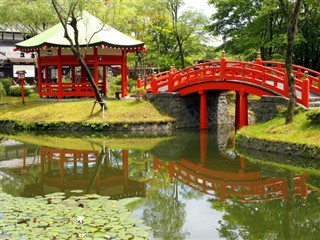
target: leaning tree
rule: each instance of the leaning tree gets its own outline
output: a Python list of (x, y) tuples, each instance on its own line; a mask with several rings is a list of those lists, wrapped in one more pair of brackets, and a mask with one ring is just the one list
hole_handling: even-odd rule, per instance
[[(86, 63), (84, 59), (85, 56), (82, 56), (80, 51), (79, 36), (79, 32), (77, 24), (81, 18), (82, 10), (84, 6), (84, 1), (78, 0), (67, 2), (66, 1), (52, 0), (52, 4), (63, 28), (64, 28), (64, 37), (69, 41), (71, 50), (76, 57), (79, 63), (84, 70), (86, 74), (87, 78), (91, 85), (94, 91), (96, 99), (102, 109), (107, 109), (107, 107), (101, 96), (98, 88), (91, 73), (89, 68)], [(93, 36), (91, 36), (88, 40), (87, 44), (89, 44)], [(73, 31), (67, 30), (70, 25)], [(103, 24), (100, 30), (100, 32), (103, 28)], [(99, 32), (97, 30), (93, 35)]]

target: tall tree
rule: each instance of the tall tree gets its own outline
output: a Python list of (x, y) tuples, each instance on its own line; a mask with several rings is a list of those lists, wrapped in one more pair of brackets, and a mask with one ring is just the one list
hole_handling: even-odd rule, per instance
[(23, 0), (7, 1), (3, 0), (5, 1), (0, 1), (0, 7), (1, 11), (0, 18), (0, 28), (4, 28), (17, 30), (23, 33), (30, 35), (35, 35), (40, 32), (45, 30), (50, 27), (56, 23), (57, 19), (56, 15), (52, 14), (53, 9), (51, 4), (49, 0), (36, 0), (38, 1), (28, 0), (29, 1)]
[[(98, 88), (96, 84), (89, 68), (85, 62), (84, 58), (81, 56), (79, 40), (79, 31), (77, 25), (78, 22), (81, 17), (82, 12), (84, 5), (84, 1), (80, 0), (71, 1), (69, 4), (64, 1), (59, 2), (58, 0), (52, 0), (52, 4), (59, 19), (64, 29), (65, 38), (69, 41), (71, 50), (76, 57), (81, 66), (84, 70), (91, 85), (94, 91), (96, 99), (102, 109), (108, 109), (100, 94)], [(72, 26), (73, 32), (73, 37), (68, 30), (68, 26)]]
[(287, 109), (286, 120), (286, 124), (293, 122), (294, 118), (294, 113), (296, 102), (296, 91), (294, 81), (294, 77), (292, 64), (294, 44), (295, 39), (297, 32), (297, 27), (300, 11), (303, 1), (304, 0), (298, 0), (294, 1), (288, 0), (279, 0), (281, 8), (283, 12), (288, 20), (287, 29), (286, 36), (287, 34), (287, 41), (285, 57), (285, 64), (287, 73), (289, 93), (289, 101)]

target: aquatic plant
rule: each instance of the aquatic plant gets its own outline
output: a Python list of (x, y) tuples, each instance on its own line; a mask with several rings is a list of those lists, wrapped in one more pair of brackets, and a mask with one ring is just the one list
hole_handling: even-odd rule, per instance
[[(0, 203), (1, 207), (0, 218), (0, 239), (49, 239), (53, 240), (58, 239), (110, 239), (114, 240), (119, 239), (150, 239), (150, 227), (143, 225), (143, 221), (134, 218), (125, 206), (128, 202), (128, 200), (123, 201), (111, 200), (107, 197), (94, 194), (92, 195), (74, 196), (66, 198), (64, 192), (59, 192), (33, 198), (14, 197), (0, 190)], [(75, 194), (79, 193), (75, 190)]]

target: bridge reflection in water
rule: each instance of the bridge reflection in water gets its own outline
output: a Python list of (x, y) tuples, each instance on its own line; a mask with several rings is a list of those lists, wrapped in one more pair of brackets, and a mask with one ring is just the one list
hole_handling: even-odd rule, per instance
[[(133, 162), (134, 150), (124, 149), (109, 149), (104, 147), (100, 150), (74, 150), (40, 146), (34, 155), (39, 157), (37, 165), (27, 165), (28, 151), (26, 144), (20, 146), (24, 149), (16, 152), (22, 154), (21, 168), (18, 172), (23, 175), (30, 175), (30, 171), (36, 167), (40, 170), (40, 177), (26, 185), (22, 195), (31, 197), (38, 195), (44, 195), (52, 192), (63, 191), (69, 196), (72, 190), (81, 189), (86, 193), (95, 193), (116, 199), (139, 196), (146, 196), (148, 182), (154, 177), (152, 170), (156, 176), (159, 171), (166, 173), (171, 180), (177, 180), (205, 194), (219, 198), (222, 203), (228, 200), (235, 200), (243, 202), (268, 201), (278, 199), (288, 199), (288, 177), (274, 177), (262, 172), (258, 166), (251, 163), (242, 157), (237, 157), (231, 152), (225, 151), (232, 142), (227, 142), (228, 136), (217, 139), (221, 135), (209, 134), (205, 131), (201, 131), (200, 136), (198, 133), (189, 135), (187, 139), (183, 134), (161, 143), (154, 148), (139, 155), (142, 159), (138, 160), (140, 166), (137, 171), (137, 165), (130, 166)], [(306, 198), (309, 192), (306, 182), (307, 178), (306, 174), (293, 175), (290, 181), (294, 181), (294, 194)], [(7, 156), (13, 156), (6, 151)], [(35, 147), (30, 147), (34, 151)]]
[[(208, 138), (207, 131), (201, 131), (199, 145), (198, 147), (196, 140), (188, 145), (193, 153), (194, 156), (190, 158), (181, 155), (179, 159), (175, 161), (163, 161), (154, 155), (153, 160), (154, 172), (163, 171), (167, 172), (172, 180), (176, 179), (189, 186), (203, 193), (217, 197), (223, 202), (229, 199), (245, 202), (268, 201), (278, 199), (288, 199), (288, 179), (284, 177), (268, 177), (263, 175), (259, 168), (247, 162), (246, 158), (242, 157), (233, 158), (218, 151), (211, 151), (208, 155)], [(295, 195), (299, 195), (306, 199), (309, 191), (306, 183), (307, 175), (304, 173), (293, 176)], [(210, 145), (211, 149), (215, 145)], [(195, 151), (196, 147), (200, 151)], [(195, 156), (198, 152), (198, 158)], [(213, 152), (218, 154), (212, 155)]]

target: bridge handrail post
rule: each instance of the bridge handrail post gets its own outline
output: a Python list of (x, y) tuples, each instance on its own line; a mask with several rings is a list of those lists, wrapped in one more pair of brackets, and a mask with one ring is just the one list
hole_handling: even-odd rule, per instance
[(284, 90), (283, 88), (284, 94), (284, 96), (289, 97), (289, 93), (288, 80), (288, 76), (286, 72), (284, 74), (284, 79), (283, 86)]
[(137, 88), (141, 88), (142, 86), (142, 82), (140, 74), (138, 74), (137, 87)]
[(173, 72), (171, 71), (169, 72), (168, 81), (168, 92), (172, 92), (174, 84), (173, 77)]
[(261, 65), (262, 65), (261, 53), (259, 50), (257, 53), (257, 57), (255, 63)]
[(155, 75), (156, 74), (152, 73), (150, 79), (152, 91), (154, 95), (158, 93), (158, 89), (156, 80)]
[(223, 49), (222, 53), (222, 57), (220, 61), (220, 76), (221, 80), (225, 80), (226, 64), (227, 66), (226, 61), (227, 61), (225, 52)]
[(302, 104), (307, 108), (309, 108), (309, 103), (310, 87), (308, 73), (308, 71), (305, 71), (304, 73), (305, 75), (300, 79), (304, 82), (302, 82), (301, 97)]

